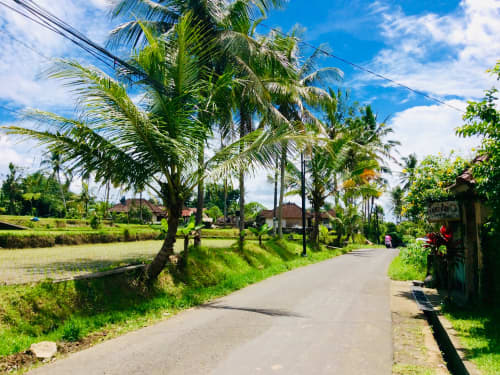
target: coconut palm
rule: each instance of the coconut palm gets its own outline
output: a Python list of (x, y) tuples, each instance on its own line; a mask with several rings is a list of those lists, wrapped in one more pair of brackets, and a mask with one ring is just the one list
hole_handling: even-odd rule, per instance
[(399, 186), (398, 186), (391, 191), (391, 201), (394, 214), (395, 214), (396, 220), (398, 223), (401, 221), (404, 196), (404, 189)]
[[(216, 116), (214, 112), (199, 112), (199, 119), (209, 128), (215, 124), (224, 126), (224, 122), (230, 123), (231, 109), (236, 109), (240, 118), (240, 137), (243, 137), (253, 129), (252, 117), (256, 110), (265, 107), (272, 111), (272, 106), (266, 100), (258, 74), (255, 70), (255, 52), (262, 54), (263, 50), (252, 37), (255, 31), (255, 25), (252, 19), (259, 13), (263, 18), (270, 9), (281, 6), (284, 2), (280, 0), (210, 0), (121, 0), (116, 2), (113, 12), (114, 17), (133, 16), (133, 20), (122, 24), (113, 30), (109, 39), (110, 44), (120, 46), (126, 44), (136, 47), (144, 43), (145, 37), (141, 24), (147, 24), (149, 28), (163, 34), (173, 27), (183, 15), (190, 13), (197, 24), (205, 30), (204, 38), (216, 40), (214, 48), (223, 53), (213, 53), (212, 58), (205, 60), (206, 68), (219, 73), (230, 70), (244, 82), (233, 101), (228, 101), (228, 95), (221, 95), (223, 106), (218, 106), (225, 112), (225, 116)], [(243, 209), (245, 192), (243, 169), (240, 173), (240, 242), (243, 241), (244, 219)], [(202, 181), (198, 180), (197, 224), (201, 224), (204, 192)], [(198, 146), (198, 160), (200, 173), (204, 163), (205, 145), (202, 141)], [(197, 236), (194, 243), (199, 244), (202, 236)]]
[(42, 160), (41, 164), (39, 164), (43, 167), (49, 167), (51, 170), (51, 178), (55, 178), (57, 180), (65, 213), (67, 212), (67, 207), (63, 185), (61, 181), (60, 175), (63, 170), (63, 166), (61, 160), (61, 155), (55, 152), (51, 152), (48, 158)]
[[(150, 281), (155, 280), (173, 254), (173, 247), (184, 202), (189, 198), (199, 179), (200, 169), (191, 151), (210, 136), (205, 125), (198, 121), (198, 112), (210, 107), (212, 96), (200, 95), (207, 91), (205, 86), (215, 81), (214, 94), (221, 87), (225, 88), (231, 80), (231, 74), (216, 75), (204, 68), (205, 62), (215, 51), (208, 43), (203, 30), (189, 14), (180, 18), (174, 28), (160, 37), (155, 37), (152, 30), (143, 25), (143, 31), (147, 39), (147, 46), (132, 57), (130, 62), (148, 78), (137, 81), (144, 92), (144, 100), (141, 106), (134, 104), (124, 85), (94, 67), (85, 67), (73, 61), (60, 61), (49, 73), (50, 77), (60, 79), (73, 88), (78, 100), (79, 120), (41, 111), (31, 111), (28, 115), (39, 120), (45, 127), (41, 130), (18, 127), (8, 127), (8, 132), (36, 140), (64, 156), (62, 160), (79, 173), (94, 174), (96, 182), (111, 176), (113, 181), (129, 188), (145, 186), (161, 197), (167, 210), (168, 231), (161, 249), (145, 270), (145, 278)], [(290, 134), (281, 129), (272, 132), (254, 131), (241, 140), (245, 145), (244, 149), (240, 148), (241, 142), (234, 143), (217, 152), (209, 159), (204, 162), (202, 178), (219, 178), (232, 170), (244, 167), (250, 168), (260, 165), (272, 165), (276, 142)], [(128, 72), (119, 71), (124, 75)]]
[(402, 158), (402, 162), (401, 165), (403, 169), (399, 174), (400, 178), (400, 182), (402, 186), (403, 191), (407, 191), (412, 184), (415, 178), (415, 172), (418, 165), (418, 159), (416, 154), (412, 153), (407, 156)]
[[(320, 87), (327, 81), (342, 77), (343, 73), (338, 68), (330, 67), (317, 68), (318, 60), (326, 46), (316, 49), (309, 57), (304, 57), (300, 45), (302, 30), (296, 27), (287, 35), (274, 31), (264, 39), (263, 44), (268, 45), (270, 49), (280, 52), (284, 60), (279, 69), (274, 70), (275, 77), (269, 79), (268, 86), (273, 96), (273, 103), (277, 106), (280, 113), (290, 123), (295, 124), (303, 133), (312, 131), (317, 134), (323, 133), (323, 126), (309, 108), (319, 109), (319, 105), (325, 100), (329, 98), (329, 93)], [(278, 211), (278, 236), (283, 237), (282, 225), (283, 203), (285, 192), (286, 169), (288, 156), (286, 144), (283, 144), (282, 152), (278, 156), (280, 167), (280, 189)], [(273, 127), (273, 122), (269, 121)]]

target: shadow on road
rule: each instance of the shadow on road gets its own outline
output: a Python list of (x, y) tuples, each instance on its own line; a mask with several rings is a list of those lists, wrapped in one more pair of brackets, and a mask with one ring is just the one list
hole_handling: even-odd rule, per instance
[(345, 254), (344, 256), (349, 256), (366, 257), (370, 257), (374, 255), (374, 251), (376, 250), (371, 249), (369, 250), (355, 250)]
[(200, 308), (225, 309), (223, 310), (237, 310), (241, 311), (252, 312), (269, 316), (278, 316), (289, 317), (306, 318), (299, 314), (290, 311), (279, 309), (254, 308), (246, 307), (232, 306), (224, 305), (213, 302), (214, 303), (208, 303), (200, 306)]

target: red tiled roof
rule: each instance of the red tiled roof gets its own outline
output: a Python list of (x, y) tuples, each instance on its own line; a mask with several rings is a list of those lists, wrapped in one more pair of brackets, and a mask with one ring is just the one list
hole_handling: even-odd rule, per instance
[[(283, 219), (298, 219), (302, 218), (302, 210), (299, 206), (294, 203), (287, 203), (283, 204)], [(259, 215), (260, 216), (264, 218), (270, 219), (273, 218), (273, 210), (262, 210)], [(306, 215), (308, 218), (310, 215), (308, 212)]]
[(110, 212), (124, 213), (128, 213), (133, 206), (136, 210), (141, 206), (141, 202), (143, 207), (148, 207), (153, 213), (158, 214), (166, 214), (166, 210), (163, 206), (158, 206), (152, 203), (145, 199), (139, 200), (141, 199), (127, 199), (125, 204), (118, 204), (114, 206), (110, 209)]
[[(461, 184), (465, 184), (474, 185), (476, 182), (472, 174), (472, 168), (469, 168), (466, 170), (460, 175), (456, 178), (456, 182), (454, 185), (450, 186), (450, 188), (454, 187), (457, 185)], [(474, 165), (479, 164), (485, 161), (489, 158), (488, 155), (482, 155), (475, 157), (471, 164)]]

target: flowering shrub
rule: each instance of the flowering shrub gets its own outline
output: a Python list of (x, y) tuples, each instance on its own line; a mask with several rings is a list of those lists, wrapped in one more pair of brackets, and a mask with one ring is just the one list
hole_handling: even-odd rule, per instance
[(405, 198), (402, 210), (403, 216), (413, 219), (425, 220), (425, 216), (429, 202), (434, 201), (450, 199), (451, 192), (446, 188), (454, 183), (457, 176), (465, 170), (467, 166), (467, 162), (460, 157), (452, 158), (453, 153), (448, 157), (440, 155), (426, 157), (418, 166), (415, 170), (414, 179)]

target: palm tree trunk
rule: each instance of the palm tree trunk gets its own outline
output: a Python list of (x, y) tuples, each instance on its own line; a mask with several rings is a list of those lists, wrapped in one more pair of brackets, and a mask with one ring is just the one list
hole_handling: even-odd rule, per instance
[(313, 202), (314, 218), (314, 219), (312, 235), (312, 243), (318, 245), (319, 245), (319, 225), (321, 217), (321, 213), (320, 210), (321, 206), (317, 201)]
[(227, 222), (228, 210), (227, 204), (228, 194), (228, 187), (227, 178), (225, 178), (224, 183), (224, 224), (225, 226)]
[[(204, 183), (200, 175), (199, 179), (198, 178), (197, 205), (197, 209), (195, 219), (196, 225), (202, 225), (203, 221), (204, 196)], [(199, 149), (198, 158), (198, 162), (199, 170), (200, 174), (204, 164), (204, 146), (205, 145), (201, 144)], [(194, 237), (194, 246), (201, 246), (201, 228), (196, 233)]]
[(108, 180), (106, 184), (106, 191), (105, 206), (105, 210), (104, 215), (106, 219), (108, 217), (109, 207), (109, 203), (110, 185), (110, 181)]
[(277, 230), (276, 226), (277, 216), (277, 207), (278, 201), (277, 203), (278, 197), (278, 185), (279, 171), (278, 173), (279, 165), (279, 159), (280, 158), (276, 157), (275, 173), (274, 178), (274, 192), (273, 213), (273, 236), (276, 236)]
[(279, 238), (283, 238), (283, 203), (285, 191), (285, 178), (287, 158), (286, 146), (283, 144), (282, 151), (281, 159), (280, 174), (280, 193), (279, 197), (278, 218), (278, 234)]
[(142, 207), (142, 191), (140, 191), (140, 200), (139, 204), (140, 212), (140, 221), (142, 225), (143, 223)]
[(174, 247), (180, 216), (181, 218), (181, 210), (180, 206), (168, 210), (168, 216), (167, 220), (168, 224), (168, 229), (166, 237), (160, 250), (151, 263), (147, 267), (145, 271), (145, 278), (150, 283), (155, 281), (169, 260), (170, 256), (174, 255)]
[[(244, 211), (245, 203), (245, 174), (243, 169), (241, 169), (239, 175), (240, 200), (239, 201), (240, 210), (239, 221), (239, 241), (240, 249), (242, 249), (244, 241), (245, 217)], [(251, 118), (251, 114), (246, 107), (246, 104), (242, 102), (240, 108), (240, 127), (239, 131), (240, 139), (245, 137), (245, 136), (252, 127)], [(240, 152), (243, 152), (244, 145), (240, 143)]]
[(65, 198), (63, 188), (61, 183), (59, 170), (57, 170), (56, 175), (62, 200), (65, 213), (65, 215), (67, 211), (67, 207)]

